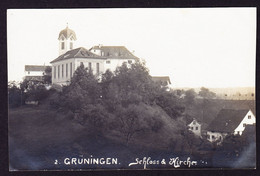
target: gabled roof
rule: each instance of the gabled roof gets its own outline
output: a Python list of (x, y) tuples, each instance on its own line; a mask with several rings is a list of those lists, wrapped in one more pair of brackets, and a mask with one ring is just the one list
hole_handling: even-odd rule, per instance
[(211, 123), (207, 128), (208, 131), (221, 132), (232, 133), (238, 126), (249, 111), (249, 109), (238, 110), (230, 109), (222, 109), (218, 114), (217, 116)]
[(188, 126), (190, 126), (193, 122), (194, 121), (199, 124), (201, 125), (201, 124), (198, 120), (194, 119), (187, 121)]
[(53, 63), (58, 61), (65, 60), (73, 58), (88, 58), (101, 59), (105, 59), (107, 58), (103, 57), (97, 55), (82, 47), (78, 48), (70, 50), (63, 54), (59, 56), (59, 57), (49, 63)]
[(40, 65), (25, 65), (25, 71), (45, 71), (46, 66), (42, 65), (44, 66)]
[(169, 82), (171, 85), (171, 82), (169, 76), (152, 76), (152, 80), (156, 82)]
[(59, 33), (59, 38), (58, 38), (59, 40), (61, 36), (63, 36), (67, 39), (72, 36), (76, 41), (76, 36), (75, 32), (67, 27)]
[(90, 52), (92, 50), (100, 50), (104, 52), (104, 56), (108, 58), (116, 58), (121, 59), (119, 58), (126, 59), (139, 59), (139, 58), (135, 56), (124, 46), (92, 46), (94, 47), (90, 48)]

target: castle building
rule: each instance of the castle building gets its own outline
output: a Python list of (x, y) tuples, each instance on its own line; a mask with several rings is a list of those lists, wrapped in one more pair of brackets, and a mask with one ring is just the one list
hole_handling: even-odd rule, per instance
[(82, 64), (87, 68), (92, 70), (94, 74), (98, 76), (105, 72), (106, 70), (115, 71), (117, 67), (125, 63), (129, 65), (140, 59), (135, 56), (124, 46), (101, 46), (103, 45), (94, 46), (89, 50), (83, 47), (75, 48), (74, 50), (74, 44), (77, 39), (76, 37), (76, 33), (72, 30), (67, 27), (60, 32), (58, 37), (59, 43), (59, 55), (57, 58), (50, 62), (52, 66), (52, 84), (65, 85), (69, 84), (72, 77), (76, 69)]

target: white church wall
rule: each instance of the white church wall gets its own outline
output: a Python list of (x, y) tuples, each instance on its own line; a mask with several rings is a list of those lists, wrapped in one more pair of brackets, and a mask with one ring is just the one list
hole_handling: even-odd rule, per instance
[[(63, 61), (57, 62), (52, 64), (52, 83), (54, 84), (58, 84), (62, 85), (67, 84), (68, 80), (69, 82), (71, 78), (72, 77), (75, 70), (75, 66), (74, 62), (75, 62), (73, 58), (72, 59), (68, 59)], [(62, 71), (62, 64), (63, 66), (63, 74)]]

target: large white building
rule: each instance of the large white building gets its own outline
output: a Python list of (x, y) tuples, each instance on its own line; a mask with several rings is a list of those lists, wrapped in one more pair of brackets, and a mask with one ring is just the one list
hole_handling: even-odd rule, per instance
[(126, 47), (122, 46), (101, 46), (103, 45), (94, 46), (89, 50), (81, 47), (74, 49), (74, 44), (77, 39), (76, 37), (76, 33), (72, 30), (67, 27), (60, 32), (58, 37), (59, 43), (59, 57), (50, 62), (52, 65), (52, 83), (54, 84), (65, 85), (69, 84), (71, 78), (76, 69), (82, 64), (87, 68), (92, 70), (94, 74), (99, 75), (103, 73), (107, 70), (114, 71), (117, 67), (122, 65), (124, 63), (131, 64), (140, 58), (133, 55)]

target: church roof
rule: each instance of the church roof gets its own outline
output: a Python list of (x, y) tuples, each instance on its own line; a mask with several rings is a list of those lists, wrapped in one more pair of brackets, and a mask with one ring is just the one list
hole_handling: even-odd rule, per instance
[(46, 66), (42, 65), (25, 65), (25, 71), (45, 71)]
[(135, 59), (139, 60), (139, 58), (135, 56), (124, 46), (93, 46), (93, 47), (89, 49), (92, 50), (100, 50), (104, 52), (104, 56), (108, 58), (129, 59)]
[(89, 58), (102, 59), (106, 59), (105, 57), (99, 56), (82, 47), (81, 47), (74, 49), (70, 50), (65, 53), (61, 55), (57, 58), (50, 62), (51, 63), (57, 62), (58, 61), (65, 60), (73, 58)]
[(217, 116), (211, 123), (207, 128), (208, 131), (222, 132), (226, 132), (229, 133), (234, 132), (234, 131), (238, 126), (249, 111), (249, 109), (236, 110), (232, 109), (221, 109)]
[(152, 80), (156, 82), (161, 82), (165, 83), (166, 82), (167, 83), (168, 81), (170, 85), (171, 83), (169, 76), (152, 76)]
[(62, 35), (67, 39), (72, 36), (73, 36), (76, 41), (76, 33), (72, 30), (67, 27), (66, 28), (62, 30), (59, 34), (59, 38), (58, 38), (59, 40)]

